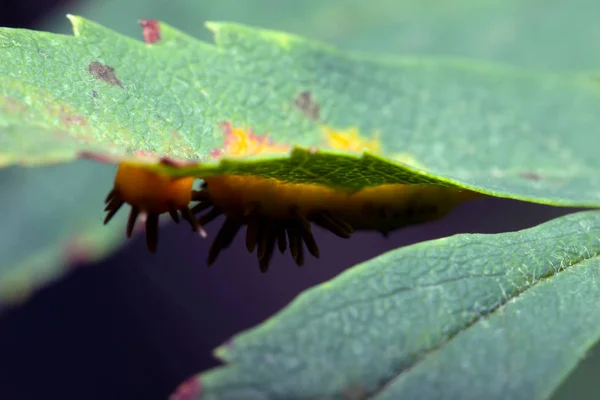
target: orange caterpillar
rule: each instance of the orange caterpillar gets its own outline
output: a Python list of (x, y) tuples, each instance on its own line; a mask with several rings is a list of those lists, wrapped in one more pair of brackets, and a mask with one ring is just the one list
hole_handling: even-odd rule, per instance
[[(159, 214), (169, 212), (175, 221), (179, 220), (177, 210), (191, 225), (193, 230), (203, 232), (203, 227), (223, 213), (227, 218), (215, 237), (208, 254), (208, 265), (213, 264), (221, 251), (229, 246), (241, 228), (246, 225), (246, 246), (249, 252), (256, 250), (261, 272), (267, 270), (276, 246), (282, 254), (289, 248), (292, 258), (299, 267), (304, 263), (304, 247), (315, 257), (319, 257), (319, 249), (312, 234), (311, 223), (318, 225), (343, 238), (349, 238), (355, 230), (374, 230), (386, 235), (395, 229), (440, 218), (464, 201), (480, 195), (473, 192), (435, 185), (415, 185), (393, 184), (367, 188), (352, 194), (343, 193), (326, 187), (316, 185), (283, 183), (278, 180), (248, 176), (225, 175), (206, 177), (201, 191), (192, 190), (193, 177), (175, 179), (147, 170), (142, 167), (121, 163), (115, 179), (115, 186), (108, 197), (106, 224), (125, 202), (133, 205), (126, 231), (130, 237), (137, 215), (143, 210), (148, 216), (146, 227), (148, 248), (153, 252), (156, 247)], [(199, 202), (193, 208), (187, 208), (191, 201)], [(209, 210), (196, 219), (193, 215)]]
[(138, 216), (144, 215), (146, 220), (145, 224), (147, 245), (150, 252), (155, 253), (158, 239), (158, 224), (160, 214), (169, 213), (173, 220), (178, 223), (180, 214), (183, 219), (190, 223), (192, 230), (206, 236), (204, 229), (197, 222), (188, 205), (197, 194), (192, 188), (195, 177), (174, 178), (148, 170), (143, 167), (123, 162), (119, 164), (115, 179), (113, 188), (105, 199), (107, 214), (103, 224), (108, 223), (124, 203), (128, 203), (131, 207), (126, 230), (127, 237), (131, 237)]

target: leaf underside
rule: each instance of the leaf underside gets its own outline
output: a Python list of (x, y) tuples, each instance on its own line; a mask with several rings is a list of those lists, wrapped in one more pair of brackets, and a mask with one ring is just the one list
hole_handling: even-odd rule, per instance
[(546, 399), (600, 336), (600, 212), (589, 211), (569, 215), (523, 231), (493, 235), (465, 234), (423, 243), (392, 251), (359, 265), (330, 281), (304, 292), (285, 309), (257, 327), (236, 336), (215, 352), (227, 365), (204, 373), (198, 377), (203, 399), (251, 400), (258, 399), (460, 399)]
[(9, 304), (14, 304), (26, 300), (36, 289), (57, 279), (87, 262), (96, 260), (121, 243), (124, 236), (125, 217), (120, 215), (112, 226), (103, 226), (102, 199), (113, 181), (114, 167), (85, 160), (80, 160), (73, 163), (39, 168), (8, 168), (0, 171), (0, 209), (4, 212), (0, 229), (0, 310)]
[[(437, 183), (461, 186), (492, 195), (558, 205), (595, 207), (600, 205), (600, 162), (591, 145), (600, 123), (600, 95), (597, 82), (583, 75), (539, 73), (468, 60), (423, 57), (391, 59), (347, 53), (291, 35), (228, 23), (208, 23), (215, 36), (215, 45), (201, 42), (161, 23), (162, 40), (150, 45), (133, 40), (82, 18), (70, 16), (76, 36), (2, 28), (0, 32), (0, 162), (28, 164), (63, 162), (90, 153), (113, 162), (140, 152), (202, 163), (180, 170), (168, 169), (169, 173), (202, 176), (230, 173), (271, 177), (290, 182), (312, 183), (350, 190), (388, 183)], [(289, 150), (244, 159), (227, 149), (223, 122), (263, 135)], [(377, 142), (372, 153), (350, 152), (331, 144), (327, 131), (348, 132), (354, 128), (362, 140)]]

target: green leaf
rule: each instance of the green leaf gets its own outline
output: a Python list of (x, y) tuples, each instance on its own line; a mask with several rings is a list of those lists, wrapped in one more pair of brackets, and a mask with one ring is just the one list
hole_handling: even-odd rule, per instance
[[(77, 263), (86, 260), (98, 259), (122, 243), (126, 213), (119, 213), (108, 227), (102, 227), (103, 215), (100, 208), (91, 206), (105, 196), (112, 183), (115, 167), (95, 164), (85, 161), (47, 168), (10, 168), (0, 171), (0, 184), (5, 195), (0, 198), (0, 219), (5, 222), (0, 226), (0, 306), (26, 300), (38, 286), (53, 282), (77, 267)], [(132, 23), (141, 15), (161, 15), (164, 19), (177, 22), (178, 26), (185, 26), (209, 39), (208, 31), (198, 26), (196, 15), (214, 15), (209, 9), (220, 9), (222, 14), (251, 21), (249, 11), (258, 12), (253, 15), (266, 23), (271, 19), (261, 10), (263, 6), (253, 6), (249, 3), (202, 3), (174, 1), (166, 9), (164, 1), (153, 4), (160, 9), (154, 10), (147, 0), (116, 4), (117, 12), (105, 3), (102, 8), (93, 10), (94, 18), (102, 20), (106, 14), (109, 26), (118, 26), (120, 31), (141, 38), (140, 26)], [(294, 3), (299, 7), (282, 9), (286, 14), (278, 13), (277, 21), (283, 28), (303, 13), (301, 26), (313, 25), (306, 31), (314, 34), (320, 31), (325, 39), (331, 37), (331, 30), (322, 23), (321, 13), (329, 14), (330, 6), (315, 3), (309, 7), (304, 4)], [(65, 12), (59, 12), (56, 26), (48, 27), (49, 31), (71, 32), (71, 28), (64, 16)], [(338, 25), (333, 33), (342, 36), (345, 31), (338, 28), (343, 25)], [(77, 8), (85, 2), (69, 5), (70, 9)], [(39, 193), (43, 193), (43, 206), (39, 205)], [(346, 20), (345, 29), (352, 27)], [(55, 141), (44, 145), (55, 146)], [(93, 179), (94, 185), (88, 185)]]
[(589, 211), (568, 215), (520, 232), (497, 234), (465, 234), (418, 244), (389, 252), (355, 267), (330, 281), (304, 292), (285, 309), (259, 326), (237, 336), (215, 352), (226, 365), (204, 373), (198, 378), (204, 399), (379, 399), (546, 399), (600, 336), (600, 212)]
[[(599, 160), (590, 143), (597, 134), (600, 103), (598, 83), (585, 76), (529, 72), (468, 60), (429, 58), (376, 59), (358, 55), (341, 53), (330, 47), (290, 35), (227, 23), (209, 23), (216, 36), (216, 46), (198, 41), (162, 23), (163, 39), (152, 46), (133, 40), (78, 17), (71, 17), (77, 37), (10, 29), (0, 29), (1, 78), (0, 129), (5, 133), (1, 156), (5, 162), (43, 162), (72, 159), (85, 150), (116, 158), (140, 150), (158, 155), (200, 161), (204, 164), (171, 172), (202, 177), (226, 172), (274, 177), (285, 181), (311, 183), (350, 190), (388, 183), (431, 182), (456, 185), (492, 195), (560, 205), (599, 206), (600, 200)], [(225, 139), (220, 125), (225, 121), (267, 136), (282, 146), (299, 147), (289, 157), (284, 154), (217, 163), (209, 156), (224, 146)], [(380, 150), (377, 155), (360, 155), (328, 150), (326, 128), (342, 131), (356, 127), (364, 140), (379, 137)], [(296, 106), (299, 95), (307, 90), (320, 110), (318, 122)], [(48, 144), (49, 151), (41, 149), (38, 143)], [(31, 131), (36, 140), (26, 140)], [(322, 149), (314, 155), (310, 147)]]
[(77, 267), (83, 262), (96, 260), (120, 243), (125, 236), (124, 227), (126, 215), (117, 215), (118, 221), (108, 226), (103, 226), (102, 201), (114, 177), (115, 167), (82, 160), (74, 163), (40, 168), (10, 168), (0, 171), (0, 185), (2, 192), (0, 199), (0, 208), (3, 212), (0, 228), (0, 310), (4, 306), (25, 300), (38, 287), (46, 284)]
[(58, 13), (47, 26), (53, 31), (59, 27), (61, 32), (68, 33), (70, 28), (64, 21), (64, 13), (69, 12), (90, 17), (101, 24), (114, 28), (127, 35), (140, 37), (139, 28), (130, 22), (144, 16), (156, 16), (201, 39), (210, 39), (198, 22), (198, 15), (207, 20), (230, 20), (267, 28), (287, 31), (334, 44), (348, 50), (358, 50), (373, 53), (416, 54), (433, 54), (470, 57), (534, 68), (558, 70), (596, 70), (600, 64), (600, 52), (589, 51), (589, 47), (581, 44), (600, 42), (600, 27), (596, 17), (600, 11), (600, 3), (594, 0), (487, 0), (483, 1), (457, 0), (442, 3), (438, 0), (376, 0), (366, 3), (362, 0), (345, 0), (342, 7), (338, 0), (253, 0), (241, 2), (237, 0), (223, 0), (212, 2), (192, 2), (184, 0), (172, 0), (167, 3), (161, 0), (105, 0), (99, 8), (94, 1), (81, 0)]
[(483, 1), (461, 0), (441, 3), (435, 0), (404, 0), (400, 2), (377, 0), (370, 4), (371, 13), (378, 13), (379, 21), (364, 29), (356, 31), (338, 42), (344, 46), (374, 52), (393, 52), (397, 54), (434, 54), (472, 57), (497, 62), (505, 62), (529, 68), (569, 71), (596, 70), (600, 64), (600, 53), (587, 50), (585, 43), (594, 43), (600, 41), (600, 27), (594, 18), (600, 11), (600, 3), (594, 0), (487, 0)]

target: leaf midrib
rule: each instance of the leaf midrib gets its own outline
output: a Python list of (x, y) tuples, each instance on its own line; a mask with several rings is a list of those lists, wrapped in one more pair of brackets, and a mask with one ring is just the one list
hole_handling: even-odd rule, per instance
[(371, 399), (375, 399), (377, 395), (386, 390), (394, 381), (410, 371), (440, 351), (444, 346), (450, 342), (461, 333), (466, 331), (477, 324), (483, 319), (488, 317), (499, 311), (510, 302), (516, 299), (531, 289), (551, 278), (565, 272), (581, 263), (592, 259), (598, 257), (600, 253), (595, 252), (574, 261), (568, 265), (559, 267), (558, 269), (549, 271), (548, 273), (540, 277), (533, 282), (525, 289), (510, 296), (504, 297), (496, 306), (492, 306), (487, 312), (483, 312), (476, 317), (462, 328), (451, 333), (447, 336), (446, 340), (442, 341), (437, 345), (422, 351), (413, 362), (409, 363), (395, 374), (388, 378), (383, 380), (379, 387), (375, 390), (368, 393), (364, 400)]

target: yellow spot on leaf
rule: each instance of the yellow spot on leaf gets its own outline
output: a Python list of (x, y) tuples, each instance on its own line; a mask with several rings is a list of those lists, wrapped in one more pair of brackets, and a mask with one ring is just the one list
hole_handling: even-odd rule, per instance
[(216, 149), (211, 152), (212, 156), (217, 158), (222, 156), (239, 157), (262, 155), (269, 154), (288, 153), (291, 149), (289, 145), (281, 144), (276, 143), (266, 135), (256, 135), (251, 130), (233, 126), (230, 122), (223, 123), (223, 129), (225, 136), (225, 141), (223, 149)]
[(345, 130), (336, 130), (324, 125), (322, 128), (325, 134), (325, 138), (327, 147), (337, 150), (343, 150), (357, 153), (361, 153), (366, 150), (375, 153), (381, 152), (381, 143), (377, 134), (375, 134), (369, 138), (361, 137), (359, 130), (355, 127), (351, 127)]

